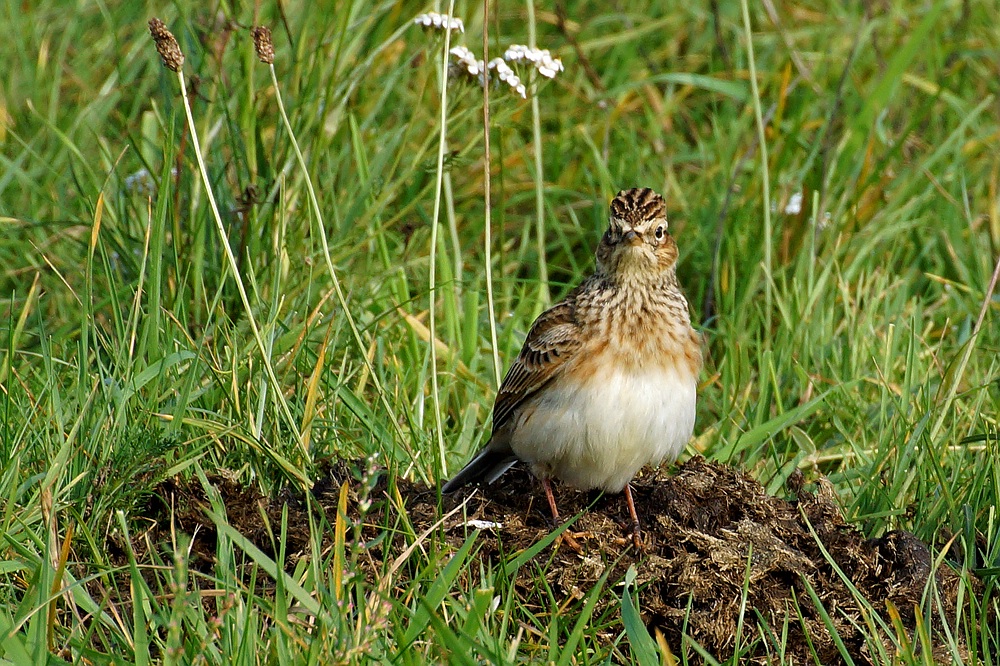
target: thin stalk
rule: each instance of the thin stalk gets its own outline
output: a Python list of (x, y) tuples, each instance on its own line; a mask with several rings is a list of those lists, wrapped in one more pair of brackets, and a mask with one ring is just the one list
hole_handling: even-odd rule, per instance
[[(429, 325), (432, 391), (432, 402), (435, 414), (435, 433), (438, 447), (441, 477), (447, 477), (447, 468), (437, 371), (436, 332), (436, 278), (437, 244), (444, 176), (444, 156), (447, 146), (447, 99), (448, 67), (451, 30), (446, 28), (441, 67), (440, 134), (437, 159), (435, 196), (432, 221), (430, 245), (429, 294)], [(449, 4), (448, 17), (453, 17), (455, 0), (450, 0)]]
[[(532, 72), (530, 85), (533, 137), (534, 174), (536, 217), (537, 250), (539, 266), (539, 279), (540, 283), (538, 311), (549, 305), (551, 301), (545, 246), (544, 185), (539, 102), (537, 92), (537, 75)], [(528, 46), (533, 49), (537, 48), (536, 37), (536, 24), (533, 0), (526, 0), (528, 20)]]
[(974, 328), (966, 344), (965, 349), (955, 372), (943, 405), (930, 432), (931, 442), (936, 439), (953, 402), (962, 379), (984, 321), (1000, 276), (1000, 254), (998, 256), (990, 282), (986, 290), (978, 317)]
[(283, 103), (274, 65), (268, 64), (275, 93), (275, 97), (281, 118), (290, 139), (299, 166), (302, 171), (317, 228), (317, 234), (321, 242), (325, 262), (333, 284), (338, 301), (350, 328), (360, 356), (372, 381), (389, 420), (393, 425), (400, 442), (405, 442), (406, 438), (390, 404), (386, 393), (368, 356), (367, 348), (349, 308), (335, 268), (333, 264), (325, 231), (325, 224), (316, 193), (302, 153), (292, 128)]
[(457, 227), (457, 217), (455, 211), (452, 182), (449, 171), (444, 174), (444, 192), (445, 210), (452, 249), (453, 272), (454, 276), (453, 287), (456, 302), (460, 301), (462, 290), (463, 264), (460, 240)]
[[(203, 158), (198, 134), (191, 110), (183, 69), (178, 69), (177, 74), (182, 94), (184, 107), (196, 158), (224, 252), (230, 267), (256, 343), (261, 355), (265, 370), (281, 412), (293, 434), (306, 461), (311, 463), (311, 457), (302, 439), (301, 434), (283, 394), (267, 353), (267, 349), (255, 320), (249, 299), (218, 208)], [(312, 485), (310, 481), (298, 473), (299, 480), (305, 483), (307, 487)]]
[(747, 0), (741, 0), (742, 13), (747, 46), (752, 94), (758, 137), (762, 170), (764, 229), (764, 256), (766, 318), (765, 323), (768, 333), (771, 327), (773, 307), (773, 290), (772, 225), (770, 207), (769, 161), (764, 122), (756, 71), (751, 25)]
[[(484, 132), (484, 203), (485, 237), (484, 242), (487, 300), (487, 306), (491, 339), (491, 345), (495, 384), (499, 386), (501, 379), (501, 370), (499, 356), (493, 288), (492, 265), (491, 197), (491, 171), (489, 87), (487, 84), (484, 88), (483, 112)], [(489, 0), (484, 0), (483, 43), (484, 62), (489, 62), (488, 39), (489, 7)]]

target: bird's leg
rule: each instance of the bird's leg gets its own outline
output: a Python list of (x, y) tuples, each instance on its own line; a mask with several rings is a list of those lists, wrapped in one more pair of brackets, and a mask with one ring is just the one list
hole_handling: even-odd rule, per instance
[(640, 526), (633, 498), (630, 483), (626, 483), (624, 490), (625, 496), (632, 522), (632, 534), (633, 542), (637, 549), (641, 550), (643, 549)]
[[(542, 477), (541, 482), (545, 492), (556, 528), (561, 524), (561, 522), (550, 480), (546, 477)], [(560, 540), (565, 542), (573, 551), (582, 554), (583, 550), (579, 543), (573, 536), (571, 532), (567, 529), (562, 533), (557, 541), (557, 546)]]

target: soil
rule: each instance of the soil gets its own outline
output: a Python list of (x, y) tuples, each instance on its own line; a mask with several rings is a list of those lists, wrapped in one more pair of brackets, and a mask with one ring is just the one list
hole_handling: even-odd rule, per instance
[[(869, 644), (857, 627), (867, 627), (871, 618), (858, 603), (857, 592), (883, 619), (897, 616), (910, 641), (916, 642), (914, 607), (920, 605), (931, 573), (948, 624), (952, 627), (960, 578), (946, 565), (935, 568), (929, 547), (907, 531), (895, 531), (870, 540), (845, 521), (831, 485), (822, 477), (806, 491), (799, 474), (785, 499), (768, 495), (759, 483), (734, 468), (695, 458), (671, 470), (650, 471), (633, 481), (633, 492), (642, 527), (643, 551), (637, 552), (630, 537), (628, 513), (623, 496), (580, 492), (555, 485), (561, 515), (578, 518), (572, 526), (584, 551), (578, 554), (564, 544), (546, 547), (536, 557), (538, 566), (520, 567), (515, 584), (525, 603), (549, 605), (536, 584), (540, 567), (557, 599), (583, 598), (610, 566), (611, 574), (597, 612), (618, 605), (621, 587), (613, 587), (631, 566), (636, 566), (639, 607), (649, 629), (661, 631), (675, 654), (680, 654), (682, 630), (719, 659), (731, 656), (743, 606), (743, 635), (759, 635), (756, 628), (764, 621), (774, 637), (786, 632), (785, 663), (813, 663), (812, 650), (823, 664), (846, 663), (827, 625), (832, 623), (846, 651), (857, 664), (877, 663), (878, 647)], [(455, 550), (478, 528), (478, 557), (497, 565), (550, 535), (552, 528), (543, 491), (528, 472), (515, 467), (493, 485), (465, 490), (440, 500), (435, 489), (400, 479), (389, 489), (380, 477), (371, 491), (372, 506), (363, 517), (362, 539), (367, 540), (375, 567), (396, 557), (409, 545), (402, 533), (390, 539), (382, 527), (395, 521), (401, 501), (414, 534), (423, 533), (445, 518), (435, 533)], [(288, 533), (284, 544), (289, 568), (309, 546), (309, 527), (303, 495), (288, 491), (270, 499), (218, 476), (210, 480), (224, 502), (230, 524), (267, 553), (275, 552), (270, 530), (278, 531), (283, 510), (288, 512)], [(173, 479), (160, 483), (144, 513), (153, 524), (132, 547), (168, 539), (172, 517), (174, 528), (193, 536), (191, 567), (212, 570), (217, 532), (206, 512), (211, 507), (199, 482)], [(342, 462), (329, 468), (313, 489), (314, 500), (334, 522), (341, 485), (347, 480), (350, 491), (349, 512), (356, 518), (361, 474)], [(774, 638), (763, 637), (752, 646), (757, 661), (770, 663), (777, 654)], [(943, 645), (935, 644), (933, 657), (936, 662), (952, 662)], [(935, 609), (931, 636), (941, 635), (941, 616)], [(882, 637), (888, 654), (895, 654), (887, 634)]]

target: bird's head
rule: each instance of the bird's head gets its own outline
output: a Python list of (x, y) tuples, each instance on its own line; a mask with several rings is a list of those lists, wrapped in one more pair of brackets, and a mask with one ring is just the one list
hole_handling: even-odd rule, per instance
[(677, 244), (667, 230), (666, 207), (663, 197), (647, 187), (620, 191), (610, 204), (610, 224), (602, 239), (596, 254), (598, 269), (612, 276), (627, 279), (646, 279), (655, 278), (674, 268), (678, 257)]

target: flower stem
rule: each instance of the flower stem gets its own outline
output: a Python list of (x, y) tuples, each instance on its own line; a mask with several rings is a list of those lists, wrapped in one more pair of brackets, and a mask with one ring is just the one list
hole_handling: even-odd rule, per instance
[[(230, 267), (256, 343), (262, 356), (263, 365), (281, 412), (296, 440), (303, 456), (307, 462), (311, 464), (311, 457), (288, 405), (274, 371), (261, 334), (255, 320), (251, 305), (216, 202), (202, 154), (199, 138), (191, 110), (183, 69), (177, 69), (177, 74), (182, 94), (184, 107), (196, 158), (224, 252)], [(299, 469), (285, 469), (291, 473), (307, 487), (311, 487), (311, 483)]]

